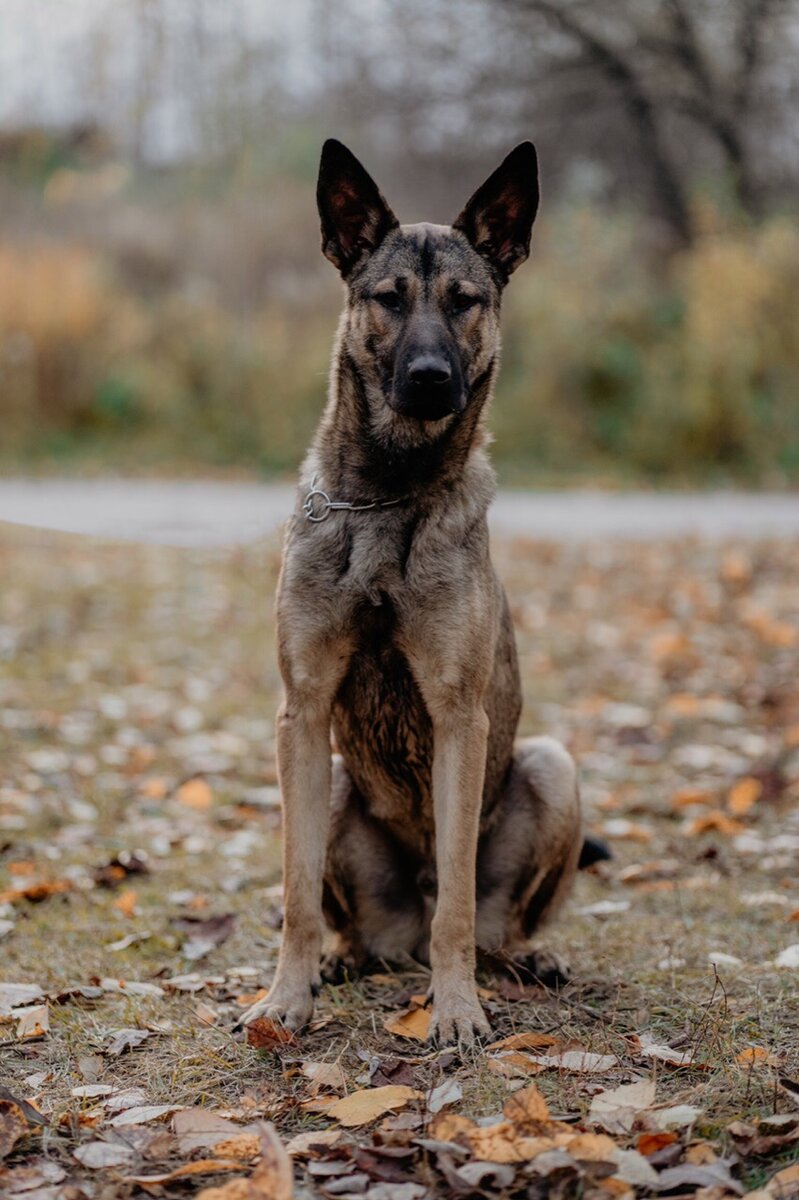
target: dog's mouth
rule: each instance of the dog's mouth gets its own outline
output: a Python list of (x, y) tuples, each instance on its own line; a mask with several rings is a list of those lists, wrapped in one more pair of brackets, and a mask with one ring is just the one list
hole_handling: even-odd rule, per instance
[(423, 422), (438, 422), (450, 416), (462, 413), (466, 406), (466, 397), (462, 387), (449, 384), (445, 386), (425, 384), (409, 381), (399, 386), (392, 379), (392, 385), (386, 390), (387, 402), (394, 411), (403, 416)]

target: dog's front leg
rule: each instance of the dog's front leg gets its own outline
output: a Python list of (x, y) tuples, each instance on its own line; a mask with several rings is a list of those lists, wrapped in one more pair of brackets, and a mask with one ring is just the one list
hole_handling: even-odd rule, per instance
[(283, 867), (285, 919), (276, 975), (268, 996), (249, 1009), (242, 1020), (245, 1024), (265, 1015), (295, 1029), (307, 1023), (313, 1012), (314, 996), (320, 985), (320, 961), (323, 923), (322, 890), (329, 822), (331, 785), (330, 719), (333, 694), (340, 672), (325, 672), (317, 658), (317, 671), (303, 688), (291, 680), (293, 673), (286, 672), (286, 698), (278, 714), (277, 729), (278, 767), (283, 809)]
[(438, 886), (436, 909), (431, 930), (431, 951), (433, 1008), (430, 1035), (442, 1041), (471, 1042), (477, 1034), (487, 1034), (490, 1030), (477, 996), (475, 977), (476, 858), (485, 769), (488, 719), (481, 703), (465, 708), (436, 705), (432, 711), (434, 731), (433, 792)]

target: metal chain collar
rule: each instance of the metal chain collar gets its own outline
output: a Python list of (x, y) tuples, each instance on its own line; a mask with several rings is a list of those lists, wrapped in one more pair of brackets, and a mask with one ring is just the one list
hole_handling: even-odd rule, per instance
[(306, 519), (314, 523), (318, 523), (324, 521), (331, 511), (345, 510), (350, 511), (366, 511), (396, 506), (408, 498), (404, 496), (395, 499), (387, 500), (376, 500), (363, 504), (357, 504), (350, 502), (332, 500), (327, 492), (317, 486), (317, 478), (315, 474), (311, 481), (310, 489), (306, 495), (302, 506)]

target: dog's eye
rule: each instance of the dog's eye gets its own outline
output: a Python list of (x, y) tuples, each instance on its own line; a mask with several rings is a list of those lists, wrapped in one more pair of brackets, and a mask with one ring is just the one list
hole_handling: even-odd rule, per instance
[(462, 313), (475, 306), (479, 301), (479, 297), (473, 294), (458, 290), (452, 294), (451, 301), (452, 306), (455, 312)]
[(390, 311), (395, 312), (400, 310), (402, 303), (399, 293), (395, 291), (384, 291), (375, 293), (373, 298), (385, 308)]

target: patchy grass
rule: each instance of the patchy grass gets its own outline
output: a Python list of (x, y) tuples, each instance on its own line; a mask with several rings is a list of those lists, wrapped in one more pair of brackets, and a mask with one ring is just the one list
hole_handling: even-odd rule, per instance
[[(0, 534), (0, 750), (0, 945), (0, 983), (36, 983), (49, 997), (50, 1032), (26, 1040), (0, 1015), (0, 1079), (15, 1097), (34, 1101), (50, 1121), (42, 1133), (21, 1139), (5, 1164), (12, 1167), (49, 1157), (98, 1196), (138, 1195), (138, 1185), (120, 1179), (176, 1161), (173, 1142), (137, 1143), (136, 1157), (125, 1167), (91, 1172), (72, 1160), (72, 1150), (91, 1139), (118, 1139), (100, 1097), (74, 1098), (73, 1089), (93, 1083), (141, 1091), (140, 1103), (208, 1107), (245, 1122), (259, 1115), (273, 1120), (282, 1137), (335, 1124), (323, 1114), (299, 1107), (315, 1090), (298, 1066), (306, 1060), (340, 1063), (349, 1089), (367, 1085), (380, 1065), (407, 1072), (420, 1092), (453, 1077), (464, 1093), (452, 1111), (476, 1117), (496, 1115), (518, 1081), (495, 1075), (486, 1052), (441, 1053), (385, 1033), (382, 1022), (428, 985), (425, 971), (383, 974), (322, 992), (317, 1025), (278, 1055), (255, 1051), (233, 1027), (245, 1000), (271, 979), (280, 932), (279, 835), (273, 731), (278, 685), (270, 614), (278, 551), (271, 545), (217, 554), (119, 546), (5, 528)], [(695, 542), (567, 547), (518, 540), (496, 547), (517, 625), (525, 692), (523, 733), (547, 731), (564, 739), (579, 759), (590, 828), (613, 841), (614, 861), (579, 878), (572, 904), (548, 940), (573, 963), (574, 981), (559, 995), (480, 980), (497, 1038), (529, 1029), (619, 1060), (601, 1075), (545, 1069), (534, 1077), (555, 1116), (583, 1121), (598, 1089), (654, 1076), (658, 1101), (693, 1104), (703, 1110), (693, 1132), (718, 1154), (733, 1154), (729, 1123), (792, 1108), (776, 1079), (799, 1073), (798, 971), (774, 966), (779, 953), (798, 941), (799, 607), (795, 545), (714, 546)], [(794, 1154), (788, 1144), (773, 1157), (744, 1156), (734, 1169), (747, 1187), (759, 1186)], [(643, 1057), (636, 1034), (693, 1055), (684, 1069)], [(109, 1036), (125, 1027), (150, 1032), (141, 1047), (113, 1056)], [(162, 1184), (161, 1195), (187, 1195), (214, 1178)], [(416, 1176), (435, 1196), (448, 1187), (428, 1163)], [(110, 990), (115, 981), (145, 982), (152, 995)], [(36, 902), (19, 894), (42, 883), (62, 885)], [(737, 1058), (748, 1047), (763, 1047), (769, 1057), (748, 1065)], [(234, 914), (219, 936), (207, 919)], [(193, 992), (171, 979), (195, 973)], [(616, 906), (604, 914), (583, 911), (608, 900)], [(203, 936), (211, 940), (203, 957), (191, 958)]]

